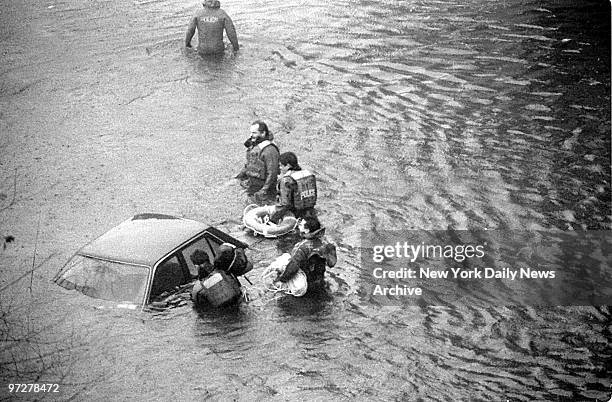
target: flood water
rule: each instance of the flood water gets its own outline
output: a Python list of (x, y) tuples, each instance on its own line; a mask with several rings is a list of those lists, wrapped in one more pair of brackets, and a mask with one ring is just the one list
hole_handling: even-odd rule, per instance
[[(4, 1), (0, 6), (2, 56), (0, 98), (0, 234), (16, 237), (0, 254), (2, 307), (14, 314), (2, 317), (2, 398), (8, 399), (7, 382), (60, 382), (63, 394), (50, 397), (84, 400), (246, 400), (608, 400), (612, 392), (611, 314), (608, 307), (382, 307), (359, 300), (360, 232), (406, 229), (609, 230), (611, 225), (610, 180), (610, 6), (608, 1), (527, 1), (341, 0), (221, 2), (236, 24), (241, 50), (208, 60), (182, 48), (188, 19), (201, 5), (189, 1), (49, 0), (36, 2)], [(234, 311), (196, 312), (189, 302), (164, 312), (141, 312), (114, 308), (49, 283), (59, 267), (83, 244), (136, 213), (168, 213), (236, 229), (245, 200), (239, 189), (226, 183), (241, 168), (249, 123), (257, 118), (268, 122), (282, 151), (293, 151), (318, 177), (320, 217), (338, 248), (339, 263), (329, 271), (339, 287), (327, 300), (276, 298), (264, 294)], [(258, 275), (271, 260), (291, 246), (287, 241), (256, 241), (249, 255), (257, 267), (249, 276), (257, 289)], [(32, 328), (44, 350), (62, 349), (48, 356), (33, 347), (13, 347), (12, 333)], [(12, 363), (33, 357), (31, 373)], [(35, 265), (35, 272), (12, 284)], [(45, 375), (37, 379), (41, 360)]]

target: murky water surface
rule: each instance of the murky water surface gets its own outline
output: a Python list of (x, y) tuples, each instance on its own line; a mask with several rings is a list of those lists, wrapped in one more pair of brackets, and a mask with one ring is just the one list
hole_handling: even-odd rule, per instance
[[(477, 308), (468, 306), (391, 308), (363, 304), (358, 297), (360, 230), (425, 229), (593, 230), (610, 229), (610, 5), (604, 1), (370, 1), (224, 1), (222, 6), (234, 19), (242, 46), (239, 54), (206, 60), (182, 48), (187, 21), (200, 4), (183, 1), (44, 1), (34, 2), (8, 1), (0, 5), (2, 56), (0, 98), (1, 233), (17, 238), (2, 252), (3, 308), (17, 312), (4, 328), (44, 328), (37, 338), (65, 352), (43, 358), (46, 365), (62, 356), (62, 366), (47, 368), (63, 385), (64, 396), (77, 395), (77, 399), (197, 400), (207, 396), (218, 399), (464, 400), (608, 400), (612, 367), (610, 312), (608, 308)], [(79, 246), (135, 213), (159, 211), (236, 228), (245, 200), (237, 188), (225, 184), (243, 163), (243, 144), (251, 121), (258, 118), (268, 121), (282, 150), (292, 150), (317, 174), (320, 185), (319, 209), (330, 238), (338, 244), (340, 263), (330, 271), (340, 289), (328, 300), (274, 299), (266, 293), (235, 311), (197, 313), (188, 302), (167, 312), (139, 312), (117, 309), (48, 283), (59, 267)], [(258, 264), (250, 276), (256, 284), (263, 267), (291, 245), (286, 242), (256, 242), (250, 256)], [(34, 381), (33, 373), (16, 373), (8, 363), (21, 357), (8, 346), (2, 349), (5, 381)], [(6, 290), (4, 286), (38, 264), (41, 268)]]

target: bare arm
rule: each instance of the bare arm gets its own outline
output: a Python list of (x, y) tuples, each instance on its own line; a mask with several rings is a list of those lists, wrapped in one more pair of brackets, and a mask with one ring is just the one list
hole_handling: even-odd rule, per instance
[(190, 22), (186, 33), (185, 42), (185, 46), (187, 47), (191, 47), (191, 41), (195, 33), (197, 25), (197, 17), (193, 17)]
[(226, 34), (232, 45), (234, 51), (238, 51), (239, 47), (238, 40), (236, 32), (235, 27), (231, 18), (226, 14), (225, 19), (225, 30)]

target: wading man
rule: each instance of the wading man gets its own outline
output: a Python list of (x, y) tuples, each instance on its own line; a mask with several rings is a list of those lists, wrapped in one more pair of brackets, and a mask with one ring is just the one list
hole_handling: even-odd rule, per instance
[(198, 52), (201, 54), (218, 54), (224, 52), (223, 32), (224, 30), (233, 47), (236, 52), (239, 48), (238, 41), (234, 25), (231, 19), (226, 12), (221, 9), (219, 0), (205, 0), (203, 3), (203, 9), (198, 12), (191, 20), (188, 27), (185, 39), (185, 47), (191, 47), (191, 41), (197, 28), (198, 34)]
[(316, 217), (306, 217), (300, 221), (298, 227), (303, 240), (295, 245), (291, 253), (291, 258), (284, 271), (276, 279), (277, 282), (287, 282), (301, 269), (306, 275), (308, 286), (308, 293), (315, 294), (325, 290), (324, 281), (326, 266), (332, 267), (337, 263), (336, 248), (332, 243), (328, 243), (324, 238), (325, 232), (324, 228)]
[(316, 177), (309, 171), (301, 168), (298, 162), (297, 156), (292, 152), (285, 152), (279, 156), (280, 174), (277, 185), (277, 202), (275, 211), (270, 218), (271, 221), (278, 222), (288, 213), (293, 213), (295, 217), (302, 218), (309, 216), (317, 216), (314, 208), (317, 198)]
[(270, 205), (274, 204), (276, 197), (276, 185), (279, 172), (279, 151), (277, 146), (272, 142), (273, 136), (265, 122), (259, 121), (254, 121), (250, 127), (250, 138), (247, 139), (244, 144), (247, 149), (246, 158), (246, 163), (241, 171), (235, 178), (241, 180), (242, 187), (245, 188), (250, 201), (262, 205)]

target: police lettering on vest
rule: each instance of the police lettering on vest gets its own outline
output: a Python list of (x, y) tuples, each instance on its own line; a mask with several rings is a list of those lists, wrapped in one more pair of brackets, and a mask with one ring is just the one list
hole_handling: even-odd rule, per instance
[(298, 185), (293, 197), (293, 207), (298, 210), (315, 207), (317, 197), (317, 192), (316, 179), (313, 173), (307, 170), (299, 170), (301, 171), (296, 171), (290, 174), (290, 176)]

